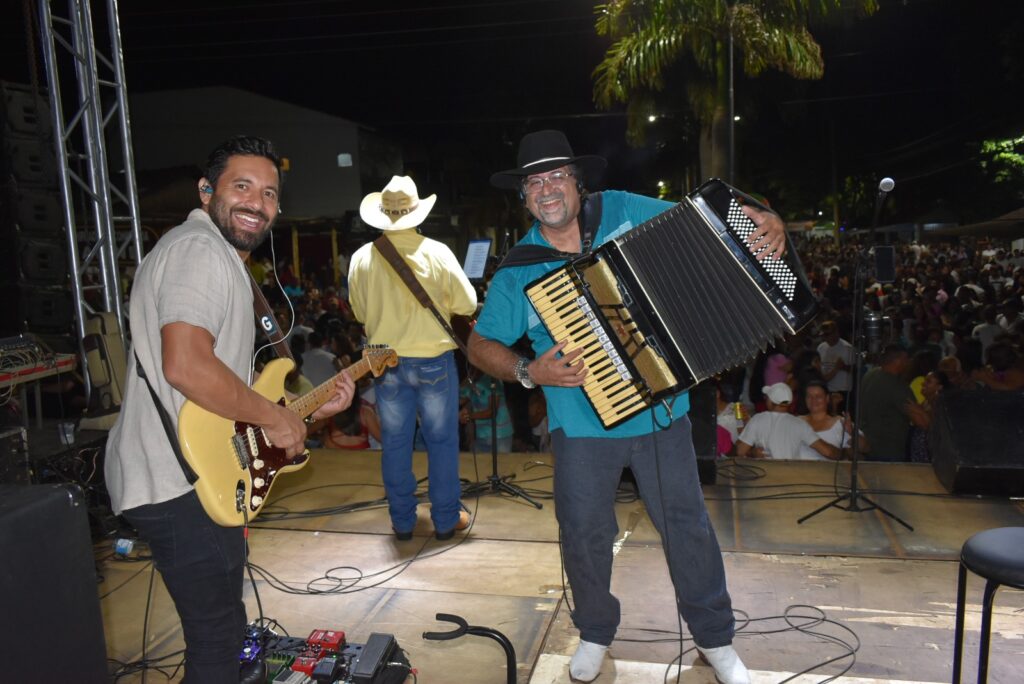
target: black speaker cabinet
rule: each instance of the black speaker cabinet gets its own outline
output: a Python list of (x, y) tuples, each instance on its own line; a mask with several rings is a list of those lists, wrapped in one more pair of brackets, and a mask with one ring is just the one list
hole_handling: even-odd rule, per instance
[[(0, 485), (0, 592), (4, 616), (0, 623), (0, 652), (3, 663), (3, 682), (62, 682), (107, 683), (106, 653), (95, 568), (86, 509), (79, 489), (63, 485)], [(26, 650), (26, 644), (48, 644), (48, 652), (32, 654)]]
[(881, 283), (891, 283), (895, 281), (896, 277), (896, 271), (895, 248), (892, 246), (874, 246), (875, 267), (875, 271), (874, 275), (876, 280)]
[(706, 380), (689, 390), (690, 407), (689, 416), (692, 427), (692, 434), (697, 460), (700, 482), (704, 484), (715, 484), (717, 477), (716, 461), (718, 448), (717, 441), (717, 414), (716, 387), (713, 380)]
[(28, 184), (54, 186), (57, 181), (57, 166), (56, 157), (52, 141), (43, 139), (15, 136), (7, 136), (2, 142), (2, 152), (0, 152), (0, 168), (6, 174), (11, 174), (19, 184)]
[(62, 238), (65, 233), (63, 211), (59, 192), (54, 188), (28, 186), (9, 183), (4, 191), (0, 191), (0, 240), (5, 235), (15, 231), (31, 234), (37, 237), (56, 239)]
[(6, 241), (6, 247), (0, 254), (0, 282), (25, 282), (29, 284), (65, 288), (68, 281), (69, 274), (67, 248), (60, 235), (52, 239), (38, 238), (16, 230)]
[(65, 333), (70, 331), (74, 321), (74, 311), (70, 293), (67, 288), (28, 285), (27, 283), (5, 284), (0, 279), (0, 301), (4, 301), (4, 307), (0, 311), (0, 336), (9, 336), (24, 332), (43, 333)]
[(2, 128), (5, 133), (42, 138), (49, 138), (52, 128), (52, 124), (48, 96), (45, 90), (35, 94), (29, 86), (5, 82), (0, 82), (0, 116), (2, 116)]
[(1024, 496), (1024, 420), (1024, 392), (1004, 392), (981, 389), (965, 391), (956, 390), (944, 392), (935, 407), (928, 441), (936, 476), (950, 493)]

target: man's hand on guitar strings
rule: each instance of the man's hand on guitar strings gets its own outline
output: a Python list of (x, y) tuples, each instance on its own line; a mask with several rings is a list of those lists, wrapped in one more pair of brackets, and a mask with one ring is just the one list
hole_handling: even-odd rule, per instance
[(577, 361), (582, 353), (582, 349), (575, 349), (562, 356), (557, 355), (568, 345), (568, 340), (562, 340), (531, 362), (528, 367), (531, 378), (539, 385), (570, 387), (583, 386), (587, 373), (582, 357)]
[(306, 425), (300, 416), (292, 411), (282, 406), (274, 405), (273, 422), (261, 425), (264, 433), (273, 446), (284, 450), (289, 457), (297, 456), (305, 451), (305, 440), (307, 432)]
[(335, 377), (335, 393), (330, 400), (314, 412), (311, 416), (312, 419), (317, 420), (330, 417), (346, 409), (350, 406), (355, 395), (355, 384), (348, 372), (346, 371)]
[(786, 243), (785, 224), (778, 215), (772, 212), (761, 211), (749, 205), (742, 205), (741, 210), (755, 223), (755, 230), (747, 239), (750, 250), (754, 253), (764, 248), (757, 256), (757, 260), (762, 260), (770, 255), (776, 260), (780, 259), (785, 255)]

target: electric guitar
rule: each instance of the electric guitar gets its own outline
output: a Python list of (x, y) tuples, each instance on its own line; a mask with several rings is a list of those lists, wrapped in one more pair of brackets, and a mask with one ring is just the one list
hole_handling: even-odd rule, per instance
[[(204, 409), (190, 401), (186, 401), (179, 414), (178, 435), (184, 457), (198, 477), (194, 487), (205, 510), (215, 522), (223, 526), (240, 526), (257, 517), (278, 474), (299, 470), (309, 461), (308, 452), (289, 458), (284, 450), (273, 446), (260, 427), (223, 418)], [(336, 375), (306, 394), (286, 404), (284, 386), (286, 376), (295, 367), (291, 359), (276, 359), (268, 363), (253, 386), (253, 390), (268, 399), (284, 406), (305, 419), (333, 397)], [(354, 381), (369, 372), (376, 376), (397, 364), (397, 353), (384, 344), (364, 347), (362, 358), (346, 369)]]

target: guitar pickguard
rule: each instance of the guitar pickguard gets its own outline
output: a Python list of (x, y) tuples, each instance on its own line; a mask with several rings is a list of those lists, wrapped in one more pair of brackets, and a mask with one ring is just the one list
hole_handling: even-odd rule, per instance
[(273, 447), (261, 428), (242, 422), (236, 422), (232, 444), (241, 469), (248, 469), (251, 483), (247, 503), (251, 516), (261, 508), (278, 473), (287, 468), (292, 469), (302, 466), (309, 458), (309, 453), (305, 452), (294, 457), (288, 457), (283, 449)]

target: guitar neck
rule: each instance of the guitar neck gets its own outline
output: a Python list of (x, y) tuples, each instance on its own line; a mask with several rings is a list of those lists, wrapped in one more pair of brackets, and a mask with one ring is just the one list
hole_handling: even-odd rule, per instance
[(343, 371), (332, 377), (306, 394), (290, 402), (286, 407), (305, 419), (332, 398), (335, 393), (334, 384), (336, 379), (343, 373), (347, 371), (354, 381), (357, 380), (370, 371), (371, 367), (368, 358), (363, 358), (351, 365)]

